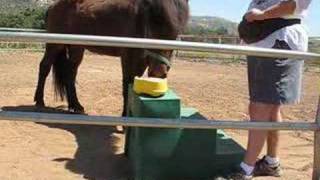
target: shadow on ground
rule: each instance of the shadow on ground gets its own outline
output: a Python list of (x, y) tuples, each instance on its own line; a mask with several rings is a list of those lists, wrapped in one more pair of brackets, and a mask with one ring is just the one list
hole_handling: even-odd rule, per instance
[[(119, 136), (115, 136), (117, 130), (113, 127), (93, 126), (83, 125), (72, 125), (50, 124), (40, 123), (43, 125), (53, 128), (57, 128), (65, 130), (71, 133), (75, 136), (78, 146), (73, 159), (68, 157), (58, 157), (52, 160), (60, 163), (66, 161), (66, 168), (71, 171), (78, 174), (82, 174), (84, 178), (95, 180), (113, 180), (126, 179), (131, 176), (129, 164), (124, 154), (116, 154), (118, 146), (115, 145), (120, 141)], [(2, 107), (3, 112), (4, 111), (37, 112), (70, 114), (71, 113), (63, 109), (63, 107), (52, 108), (48, 107), (39, 109), (36, 106), (26, 106), (12, 106)]]

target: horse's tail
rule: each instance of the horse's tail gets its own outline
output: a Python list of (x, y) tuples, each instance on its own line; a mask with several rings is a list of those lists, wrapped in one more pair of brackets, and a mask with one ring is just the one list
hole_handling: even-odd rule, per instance
[(54, 88), (56, 98), (59, 97), (60, 97), (61, 100), (64, 100), (64, 97), (66, 97), (66, 90), (69, 76), (70, 76), (72, 68), (71, 70), (71, 67), (72, 65), (68, 58), (68, 54), (67, 56), (68, 51), (68, 47), (66, 44), (63, 49), (59, 52), (57, 56), (55, 57), (56, 59), (53, 64), (53, 68), (52, 70), (53, 74), (53, 78)]

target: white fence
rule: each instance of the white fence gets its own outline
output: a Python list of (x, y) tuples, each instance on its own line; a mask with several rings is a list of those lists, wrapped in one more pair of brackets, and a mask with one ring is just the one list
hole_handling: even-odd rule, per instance
[[(312, 131), (315, 133), (314, 146), (314, 162), (313, 179), (320, 179), (320, 102), (319, 104), (315, 123), (290, 123), (254, 122), (219, 121), (215, 120), (209, 121), (197, 120), (171, 121), (166, 119), (133, 118), (98, 116), (70, 115), (36, 113), (14, 112), (10, 112), (0, 111), (0, 119), (5, 120), (14, 120), (52, 123), (75, 124), (99, 125), (112, 126), (118, 125), (129, 126), (149, 127), (170, 128), (185, 128), (214, 129), (218, 128), (225, 129), (247, 129), (282, 130), (297, 130)], [(92, 36), (78, 35), (56, 34), (51, 34), (40, 32), (24, 30), (17, 32), (13, 31), (11, 32), (5, 31), (0, 33), (0, 40), (9, 41), (52, 43), (58, 43), (79, 45), (102, 46), (108, 46), (134, 48), (163, 49), (215, 52), (222, 53), (271, 57), (283, 57), (310, 60), (320, 60), (320, 54), (282, 50), (267, 49), (245, 46), (241, 46), (201, 43), (147, 39)]]

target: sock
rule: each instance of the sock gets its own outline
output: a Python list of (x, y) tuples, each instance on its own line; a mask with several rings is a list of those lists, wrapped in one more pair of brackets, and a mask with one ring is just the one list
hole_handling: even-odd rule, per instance
[(267, 155), (265, 158), (265, 159), (270, 166), (275, 166), (279, 164), (279, 158), (275, 157), (274, 158)]
[(251, 166), (243, 162), (241, 162), (240, 167), (245, 171), (246, 175), (250, 176), (251, 175), (252, 175), (254, 168), (254, 166)]

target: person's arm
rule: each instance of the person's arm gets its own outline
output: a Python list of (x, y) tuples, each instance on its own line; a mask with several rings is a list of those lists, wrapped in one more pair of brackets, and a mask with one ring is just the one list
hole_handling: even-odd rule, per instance
[(294, 14), (297, 4), (296, 5), (296, 0), (286, 0), (288, 1), (283, 1), (263, 11), (256, 9), (254, 9), (245, 14), (245, 17), (247, 21), (251, 22), (257, 20), (262, 20), (266, 19), (277, 18), (285, 16)]

